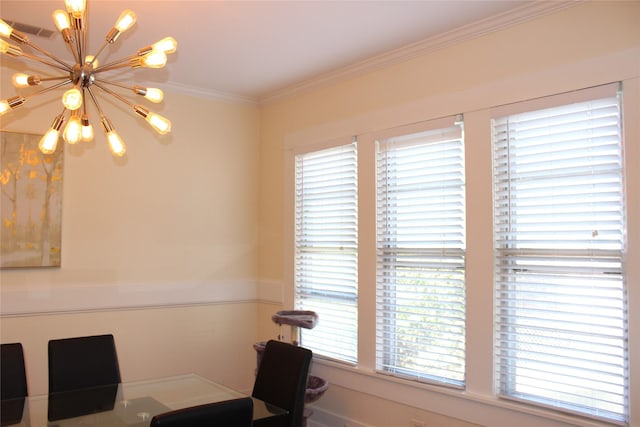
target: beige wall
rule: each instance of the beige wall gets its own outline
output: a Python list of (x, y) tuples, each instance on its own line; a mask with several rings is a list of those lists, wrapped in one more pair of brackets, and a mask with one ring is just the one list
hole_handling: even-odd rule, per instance
[[(493, 395), (492, 350), (491, 158), (490, 154), (489, 111), (491, 107), (625, 79), (626, 117), (638, 117), (640, 97), (640, 2), (608, 2), (585, 3), (487, 35), (423, 54), (399, 63), (384, 65), (373, 71), (322, 85), (264, 105), (261, 111), (260, 240), (259, 273), (261, 280), (282, 283), (285, 307), (292, 304), (293, 269), (292, 260), (292, 184), (290, 178), (294, 150), (335, 139), (359, 135), (365, 143), (367, 133), (464, 112), (468, 186), (467, 309), (467, 389), (464, 393), (440, 388), (384, 379), (375, 373), (373, 321), (375, 314), (371, 305), (362, 304), (364, 295), (370, 301), (372, 277), (360, 277), (360, 352), (358, 368), (344, 367), (317, 360), (313, 370), (332, 383), (325, 397), (317, 401), (315, 421), (328, 425), (371, 426), (407, 426), (413, 417), (422, 418), (429, 425), (465, 426), (471, 423), (501, 427), (509, 425), (538, 426), (599, 425), (499, 400)], [(640, 191), (635, 183), (639, 182), (640, 143), (638, 121), (630, 118), (626, 131), (630, 259), (640, 259)], [(640, 425), (640, 406), (633, 396), (640, 393), (640, 344), (634, 331), (640, 321), (634, 313), (640, 311), (640, 270), (629, 263), (632, 415), (632, 426)], [(370, 184), (360, 182), (360, 205), (372, 206)], [(370, 249), (360, 247), (359, 260), (376, 260)]]
[[(173, 132), (161, 138), (139, 117), (128, 110), (122, 111), (103, 100), (103, 108), (129, 148), (125, 160), (113, 159), (109, 152), (96, 114), (94, 124), (97, 138), (85, 150), (82, 145), (66, 148), (64, 171), (63, 236), (63, 267), (57, 270), (2, 271), (3, 290), (29, 286), (33, 292), (58, 291), (58, 285), (84, 287), (137, 283), (141, 286), (155, 283), (192, 284), (255, 279), (257, 258), (256, 247), (258, 238), (256, 189), (259, 134), (257, 108), (251, 105), (223, 103), (168, 93), (167, 99), (158, 112), (172, 119)], [(59, 110), (57, 102), (51, 102), (35, 110), (24, 107), (2, 117), (1, 128), (43, 134)]]
[[(101, 104), (129, 148), (125, 162), (112, 160), (98, 121), (93, 121), (97, 138), (82, 149), (66, 146), (64, 173), (62, 264), (61, 268), (0, 270), (2, 314), (0, 332), (1, 342), (22, 341), (25, 345), (30, 393), (47, 392), (46, 348), (48, 339), (89, 334), (114, 333), (124, 380), (129, 380), (194, 371), (247, 391), (252, 384), (255, 358), (251, 345), (256, 339), (256, 311), (255, 297), (258, 231), (257, 204), (258, 109), (255, 105), (206, 100), (167, 92), (165, 103), (156, 110), (172, 120), (173, 133), (160, 138), (137, 116), (105, 100)], [(46, 103), (35, 97), (32, 104), (2, 117), (0, 129), (44, 133), (60, 110), (58, 101)], [(2, 100), (16, 92), (6, 84), (14, 70), (6, 58), (2, 64)]]
[(255, 355), (252, 348), (256, 334), (256, 304), (249, 303), (207, 304), (196, 306), (184, 306), (61, 313), (2, 318), (1, 331), (2, 342), (23, 342), (28, 379), (29, 393), (34, 395), (47, 393), (47, 342), (51, 339), (107, 333), (112, 333), (115, 338), (122, 380), (129, 381), (194, 372), (244, 391), (252, 390)]

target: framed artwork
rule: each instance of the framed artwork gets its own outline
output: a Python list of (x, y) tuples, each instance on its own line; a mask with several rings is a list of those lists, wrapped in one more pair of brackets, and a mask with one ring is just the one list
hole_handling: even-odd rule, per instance
[(0, 130), (0, 182), (1, 186), (0, 203), (1, 216), (0, 253), (0, 268), (43, 267), (59, 267), (61, 263), (61, 222), (62, 205), (64, 145), (59, 143), (55, 152), (49, 155), (42, 154), (38, 147), (42, 135)]

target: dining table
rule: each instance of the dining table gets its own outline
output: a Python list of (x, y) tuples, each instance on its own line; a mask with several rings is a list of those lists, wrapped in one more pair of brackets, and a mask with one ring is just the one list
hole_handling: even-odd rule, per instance
[[(195, 374), (186, 374), (178, 376), (123, 383), (41, 395), (28, 396), (22, 399), (2, 400), (1, 416), (2, 426), (49, 427), (122, 427), (127, 426), (148, 427), (153, 416), (170, 411), (209, 403), (245, 397), (248, 395)], [(259, 399), (253, 398), (253, 420), (286, 416), (287, 411), (269, 404)]]

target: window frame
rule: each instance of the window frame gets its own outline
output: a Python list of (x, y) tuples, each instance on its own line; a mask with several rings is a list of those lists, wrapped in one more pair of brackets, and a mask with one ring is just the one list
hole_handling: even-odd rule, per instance
[[(379, 373), (405, 379), (463, 389), (465, 385), (465, 245), (466, 208), (465, 201), (464, 144), (463, 117), (458, 115), (396, 128), (373, 135), (376, 148), (376, 191), (377, 195), (376, 218), (377, 239), (376, 318), (376, 368)], [(444, 291), (450, 291), (455, 282), (459, 282), (458, 295), (445, 307), (438, 307), (437, 311), (446, 310), (451, 314), (453, 323), (448, 325), (447, 335), (454, 335), (451, 342), (433, 331), (447, 327), (439, 322), (431, 322), (414, 333), (424, 335), (419, 339), (423, 354), (412, 369), (398, 357), (398, 353), (405, 354), (409, 349), (401, 344), (410, 344), (408, 335), (401, 335), (401, 331), (409, 327), (398, 326), (399, 319), (414, 311), (406, 307), (389, 308), (388, 303), (399, 292), (408, 292), (411, 286), (387, 278), (396, 276), (400, 270), (408, 271), (399, 264), (395, 268), (385, 260), (398, 257), (399, 252), (411, 258), (414, 274), (420, 269), (433, 276), (429, 281), (429, 286)], [(423, 193), (415, 199), (415, 189), (402, 187), (419, 178), (430, 192), (439, 192), (438, 200), (446, 196), (449, 203), (453, 200), (459, 202), (459, 222), (448, 226), (457, 228), (443, 240), (424, 234), (419, 241), (408, 237), (407, 225), (395, 224), (396, 215), (409, 215), (409, 211), (386, 210), (387, 201), (391, 196), (396, 203), (410, 203), (432, 200), (433, 194)], [(400, 162), (413, 160), (401, 158), (403, 150), (411, 150), (414, 154), (425, 150), (425, 161), (432, 161), (432, 166), (440, 168), (422, 172), (419, 168), (411, 172), (409, 176), (402, 178), (403, 172), (383, 169), (397, 155)], [(456, 264), (454, 270), (458, 277), (446, 286), (434, 278), (440, 274), (434, 271), (449, 271), (452, 267), (442, 262), (445, 258)], [(461, 169), (457, 169), (451, 164), (440, 164), (431, 157), (436, 153), (447, 156), (447, 162), (460, 161)], [(413, 289), (419, 293), (414, 296), (427, 304), (422, 316), (436, 308), (419, 289)], [(421, 221), (453, 221), (451, 215), (437, 216), (421, 216)], [(449, 182), (438, 187), (430, 176), (436, 172)], [(424, 344), (430, 340), (451, 346), (425, 349)], [(389, 239), (388, 232), (395, 236), (396, 244), (389, 246), (382, 243), (381, 238)], [(433, 232), (434, 223), (426, 222), (422, 232), (428, 233)], [(445, 373), (449, 368), (442, 357), (450, 360), (454, 367), (449, 373)], [(395, 186), (395, 179), (405, 180), (399, 186)], [(452, 330), (461, 329), (461, 334), (456, 337)], [(461, 303), (463, 312), (460, 318), (457, 312)], [(459, 355), (445, 357), (446, 351)], [(430, 259), (437, 264), (426, 264), (426, 259)], [(393, 176), (394, 183), (390, 184), (387, 180)], [(418, 324), (414, 322), (412, 328), (418, 328)], [(391, 344), (395, 350), (386, 349)], [(390, 187), (394, 189), (392, 193), (387, 192)], [(409, 194), (412, 202), (405, 199)], [(461, 193), (462, 200), (456, 199)], [(414, 262), (420, 262), (419, 267)]]
[[(293, 341), (300, 341), (301, 345), (307, 345), (317, 356), (348, 364), (357, 364), (358, 332), (358, 297), (357, 260), (358, 256), (357, 219), (357, 141), (354, 137), (350, 142), (339, 140), (336, 145), (324, 146), (317, 149), (301, 151), (294, 154), (296, 176), (295, 199), (296, 212), (295, 217), (294, 248), (296, 273), (294, 277), (294, 306), (296, 310), (313, 310), (323, 319), (313, 330), (298, 328), (298, 337), (292, 337)], [(353, 192), (352, 210), (331, 218), (340, 222), (331, 232), (336, 240), (337, 245), (332, 246), (319, 231), (316, 219), (309, 217), (305, 220), (305, 213), (315, 216), (327, 217), (323, 205), (317, 205), (319, 196), (326, 202), (333, 201), (344, 203), (349, 199), (346, 195), (336, 197), (315, 191), (308, 200), (309, 206), (305, 207), (302, 188), (304, 172), (301, 168), (307, 156), (313, 164), (318, 164), (312, 160), (327, 157), (343, 156), (344, 167), (336, 171), (340, 176), (334, 176), (331, 180), (338, 180), (331, 189)], [(338, 329), (337, 333), (333, 333), (326, 328), (326, 314), (333, 309), (332, 319), (346, 326)], [(350, 238), (348, 229), (344, 229), (352, 214), (356, 235)], [(303, 275), (318, 282), (316, 286), (302, 286), (301, 278)], [(348, 164), (350, 156), (354, 167), (354, 180), (350, 181), (348, 176), (341, 175), (349, 173)], [(309, 225), (308, 232), (318, 236), (309, 238), (300, 235), (307, 220)], [(317, 186), (319, 182), (315, 173), (310, 173), (309, 184)], [(349, 275), (354, 273), (351, 269), (355, 269), (355, 280), (352, 289), (349, 285)], [(341, 264), (331, 267), (318, 265), (326, 262)], [(326, 348), (329, 342), (341, 343), (338, 347)], [(351, 319), (348, 307), (355, 309), (355, 318)], [(351, 331), (348, 326), (350, 321), (354, 322), (355, 330)], [(309, 242), (312, 246), (300, 246), (299, 242)], [(333, 285), (329, 283), (333, 276), (336, 281)], [(354, 188), (344, 188), (345, 184)]]
[[(619, 124), (620, 128), (621, 184), (621, 202), (622, 240), (618, 258), (621, 290), (619, 296), (622, 300), (620, 310), (624, 317), (622, 321), (622, 351), (623, 369), (626, 373), (623, 386), (625, 390), (623, 403), (625, 408), (617, 419), (615, 413), (606, 414), (604, 410), (597, 408), (579, 410), (579, 405), (562, 402), (561, 398), (544, 397), (541, 390), (540, 395), (518, 391), (515, 378), (516, 370), (511, 366), (515, 352), (501, 348), (502, 339), (510, 340), (513, 333), (500, 319), (516, 316), (517, 309), (504, 306), (503, 294), (513, 292), (502, 287), (516, 286), (511, 282), (505, 283), (500, 277), (501, 271), (509, 268), (505, 263), (512, 265), (528, 253), (534, 257), (542, 257), (546, 252), (542, 250), (505, 247), (501, 248), (497, 241), (499, 205), (494, 201), (494, 246), (495, 272), (494, 276), (495, 298), (494, 346), (495, 394), (501, 398), (569, 413), (621, 425), (627, 425), (629, 414), (628, 326), (627, 272), (625, 267), (627, 254), (626, 215), (626, 200), (627, 195), (626, 182), (624, 125), (623, 102), (619, 101), (620, 115)], [(576, 91), (513, 104), (492, 109), (490, 115), (492, 119), (508, 117), (530, 112), (536, 114), (542, 110), (611, 97), (618, 96), (618, 91), (623, 92), (620, 84), (608, 84)], [(616, 249), (607, 251), (577, 248), (551, 251), (554, 257), (563, 256), (572, 258), (579, 257), (586, 259), (590, 254), (595, 258), (605, 256), (605, 251), (615, 255)], [(494, 200), (497, 198), (496, 176), (497, 160), (493, 157), (493, 184)], [(610, 268), (603, 266), (600, 274), (604, 277), (609, 273)], [(529, 274), (524, 270), (520, 273), (512, 268), (514, 276)], [(495, 156), (496, 142), (492, 141), (492, 156)], [(502, 365), (501, 361), (511, 361), (509, 366)], [(567, 275), (572, 272), (565, 269)]]

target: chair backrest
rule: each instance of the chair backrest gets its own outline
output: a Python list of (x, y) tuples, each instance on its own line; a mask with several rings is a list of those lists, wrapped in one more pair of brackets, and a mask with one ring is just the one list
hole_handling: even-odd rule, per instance
[(49, 379), (49, 392), (51, 393), (120, 383), (121, 379), (116, 349), (113, 335), (101, 335), (51, 340), (48, 344)]
[(2, 400), (18, 398), (24, 397), (28, 395), (23, 348), (21, 343), (9, 343), (5, 344), (1, 344), (0, 359), (0, 394)]
[(241, 398), (195, 406), (168, 412), (154, 416), (151, 421), (150, 427), (251, 427), (253, 415), (253, 400), (249, 397)]
[(299, 427), (303, 425), (304, 402), (309, 368), (313, 354), (311, 350), (284, 342), (272, 340), (266, 344), (255, 380), (252, 396), (288, 411), (287, 421), (284, 425), (292, 427)]

